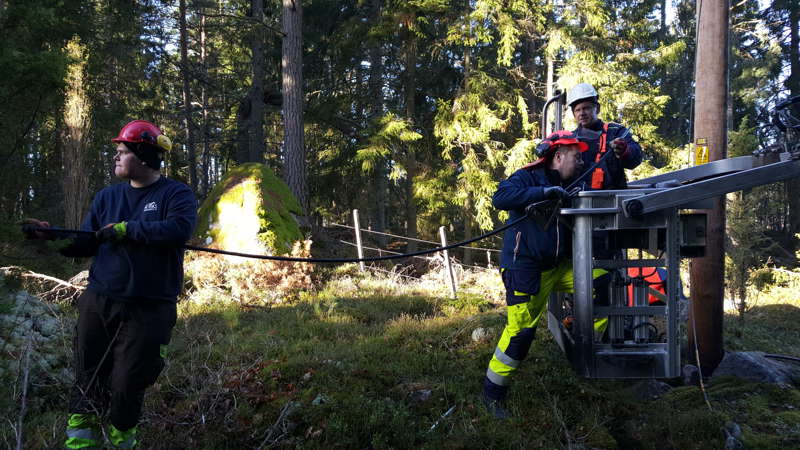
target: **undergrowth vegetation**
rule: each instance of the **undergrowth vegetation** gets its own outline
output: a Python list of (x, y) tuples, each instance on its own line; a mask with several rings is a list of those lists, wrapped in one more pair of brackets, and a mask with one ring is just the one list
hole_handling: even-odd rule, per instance
[[(675, 388), (658, 399), (645, 401), (633, 393), (636, 382), (591, 381), (577, 377), (545, 328), (541, 326), (529, 356), (515, 380), (508, 404), (514, 418), (500, 423), (486, 413), (478, 397), (487, 364), (505, 322), (501, 281), (496, 271), (460, 272), (462, 291), (451, 299), (441, 271), (433, 271), (414, 281), (395, 272), (387, 274), (361, 273), (356, 264), (319, 269), (306, 289), (279, 294), (263, 288), (243, 302), (241, 293), (218, 283), (195, 284), (179, 304), (179, 318), (169, 350), (168, 364), (157, 384), (148, 391), (141, 425), (143, 448), (237, 449), (242, 448), (675, 448), (689, 449), (724, 448), (726, 422), (738, 423), (746, 448), (791, 448), (800, 446), (800, 392), (727, 378), (707, 386), (710, 409), (700, 388), (671, 381)], [(800, 304), (797, 299), (780, 305), (754, 306), (747, 319), (748, 333), (725, 335), (729, 347), (798, 355)], [(30, 387), (22, 431), (27, 448), (57, 448), (62, 441), (69, 384), (64, 382)], [(15, 427), (5, 427), (0, 442), (13, 447)], [(7, 405), (3, 417), (17, 417), (20, 404)]]

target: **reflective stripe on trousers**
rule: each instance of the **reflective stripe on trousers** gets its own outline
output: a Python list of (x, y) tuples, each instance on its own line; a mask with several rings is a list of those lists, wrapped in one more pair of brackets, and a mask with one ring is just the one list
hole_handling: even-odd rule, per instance
[[(509, 378), (519, 367), (522, 360), (526, 357), (531, 345), (537, 325), (546, 310), (549, 297), (552, 292), (573, 292), (573, 274), (571, 261), (565, 259), (556, 268), (542, 272), (539, 294), (533, 295), (515, 291), (514, 296), (528, 296), (528, 301), (507, 307), (508, 316), (506, 325), (503, 331), (487, 370), (486, 377), (493, 383), (499, 386), (509, 386)], [(593, 279), (607, 273), (604, 269), (593, 269)], [(597, 320), (596, 325), (604, 329), (607, 322), (606, 317)]]
[(69, 449), (84, 449), (97, 448), (101, 447), (101, 435), (97, 416), (92, 414), (71, 414), (68, 420), (68, 426), (66, 429), (66, 436), (65, 447)]

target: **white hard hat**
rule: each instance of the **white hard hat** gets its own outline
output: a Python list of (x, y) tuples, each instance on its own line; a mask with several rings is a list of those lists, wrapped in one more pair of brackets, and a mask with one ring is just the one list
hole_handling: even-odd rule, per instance
[(587, 83), (579, 83), (567, 92), (567, 105), (570, 107), (582, 100), (590, 99), (596, 101), (598, 97), (598, 93), (593, 86)]

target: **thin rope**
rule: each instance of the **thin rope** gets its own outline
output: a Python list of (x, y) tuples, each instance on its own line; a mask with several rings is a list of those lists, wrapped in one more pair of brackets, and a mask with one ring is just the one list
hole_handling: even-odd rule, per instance
[[(360, 231), (363, 232), (387, 236), (395, 237), (401, 239), (408, 240), (436, 245), (441, 244), (437, 242), (420, 239), (414, 238), (382, 232), (362, 228)], [(475, 250), (497, 252), (501, 252), (501, 250), (497, 249), (484, 248), (480, 247), (463, 247), (464, 249), (471, 250)], [(349, 229), (355, 229), (355, 227), (347, 225), (335, 223), (329, 223), (329, 225)]]

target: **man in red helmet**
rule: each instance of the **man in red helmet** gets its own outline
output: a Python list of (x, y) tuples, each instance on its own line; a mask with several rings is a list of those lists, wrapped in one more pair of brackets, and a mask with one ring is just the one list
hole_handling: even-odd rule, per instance
[[(536, 327), (545, 310), (550, 293), (554, 291), (571, 292), (573, 288), (569, 230), (557, 215), (551, 223), (543, 224), (533, 220), (523, 220), (505, 232), (500, 266), (506, 291), (507, 311), (507, 322), (488, 367), (484, 380), (482, 400), (489, 412), (497, 418), (503, 419), (509, 417), (505, 405), (511, 375), (516, 371), (527, 354), (534, 338)], [(548, 199), (568, 201), (570, 195), (564, 188), (581, 173), (583, 166), (582, 153), (588, 150), (587, 144), (578, 140), (577, 136), (571, 132), (562, 130), (549, 135), (536, 149), (538, 160), (525, 166), (500, 183), (493, 197), (493, 206), (509, 212), (509, 222), (524, 216), (529, 205)]]
[(137, 427), (146, 388), (155, 382), (163, 367), (166, 348), (176, 321), (176, 301), (182, 287), (183, 267), (183, 245), (190, 237), (196, 223), (197, 204), (193, 191), (184, 184), (165, 177), (159, 172), (164, 152), (171, 150), (171, 142), (154, 124), (139, 119), (124, 126), (116, 137), (115, 176), (127, 181), (104, 188), (96, 195), (80, 230), (95, 232), (75, 237), (58, 231), (30, 231), (30, 226), (49, 228), (48, 222), (28, 219), (27, 237), (44, 239), (71, 238), (61, 253), (71, 257), (94, 257), (90, 271), (88, 287), (78, 300), (79, 315), (75, 341), (76, 378), (69, 405), (70, 409), (65, 446), (71, 449), (102, 447), (101, 417), (107, 411), (110, 424), (107, 433), (112, 445), (121, 448), (133, 448), (137, 443)]

